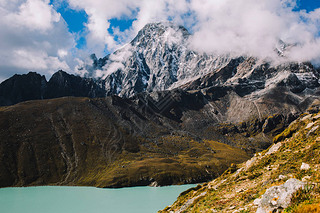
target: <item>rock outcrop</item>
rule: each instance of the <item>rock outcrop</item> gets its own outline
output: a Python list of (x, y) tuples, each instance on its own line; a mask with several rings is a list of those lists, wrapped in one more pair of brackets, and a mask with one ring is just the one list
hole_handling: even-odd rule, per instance
[(292, 196), (296, 191), (300, 189), (306, 185), (306, 183), (293, 178), (292, 178), (288, 180), (283, 184), (278, 186), (274, 186), (268, 189), (262, 197), (261, 199), (255, 199), (254, 204), (258, 206), (256, 213), (280, 212), (287, 208), (290, 205)]
[(25, 75), (16, 75), (6, 80), (0, 84), (0, 106), (12, 105), (21, 102), (29, 100), (34, 100), (43, 99), (47, 84), (45, 77), (33, 72), (31, 72)]

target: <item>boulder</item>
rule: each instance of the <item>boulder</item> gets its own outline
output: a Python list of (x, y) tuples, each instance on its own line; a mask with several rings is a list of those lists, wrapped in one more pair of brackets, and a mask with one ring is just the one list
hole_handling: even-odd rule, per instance
[(282, 210), (288, 207), (290, 204), (292, 196), (297, 190), (303, 187), (306, 183), (303, 182), (293, 178), (292, 178), (288, 180), (283, 184), (278, 186), (274, 186), (268, 189), (262, 197), (261, 199), (256, 199), (254, 202), (255, 205), (258, 205), (257, 213), (262, 213), (277, 212)]
[(299, 168), (302, 170), (309, 170), (310, 169), (310, 165), (305, 163), (302, 163), (301, 167)]

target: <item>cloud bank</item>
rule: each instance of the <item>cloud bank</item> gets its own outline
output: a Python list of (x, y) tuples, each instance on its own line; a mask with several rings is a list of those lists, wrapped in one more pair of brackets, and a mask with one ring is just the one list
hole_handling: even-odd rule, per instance
[(54, 72), (60, 69), (70, 70), (68, 63), (68, 53), (75, 45), (73, 37), (68, 31), (66, 23), (56, 11), (49, 4), (49, 0), (0, 0), (0, 49), (0, 79), (6, 78), (16, 73), (25, 73), (29, 71), (36, 71), (46, 75), (48, 78)]
[[(199, 51), (218, 54), (231, 53), (239, 55), (245, 54), (265, 58), (273, 58), (277, 57), (274, 50), (280, 40), (293, 46), (286, 54), (286, 60), (303, 61), (309, 60), (319, 64), (320, 58), (320, 41), (319, 37), (320, 25), (320, 8), (308, 13), (304, 10), (297, 10), (297, 6), (296, 1), (292, 0), (175, 0), (121, 0), (117, 1), (109, 0), (98, 0), (94, 1), (88, 0), (79, 1), (75, 0), (68, 0), (70, 4), (73, 8), (85, 10), (89, 17), (89, 21), (87, 26), (90, 33), (87, 39), (90, 48), (97, 50), (102, 50), (106, 47), (110, 52), (132, 39), (141, 28), (149, 22), (170, 21), (186, 26), (192, 31), (191, 46)], [(107, 32), (111, 24), (107, 21), (113, 18), (121, 19), (126, 18), (135, 20), (130, 28), (123, 32), (117, 31), (114, 35)], [(117, 42), (114, 38), (115, 36), (122, 37), (121, 42)]]
[[(237, 55), (250, 55), (265, 58), (273, 58), (277, 57), (274, 50), (280, 40), (291, 45), (290, 51), (286, 52), (285, 60), (302, 61), (311, 61), (315, 64), (320, 65), (320, 8), (309, 12), (297, 8), (297, 0), (160, 0), (50, 0), (0, 0), (0, 40), (0, 81), (15, 73), (25, 73), (30, 70), (36, 71), (49, 76), (60, 68), (70, 72), (75, 69), (77, 63), (91, 53), (96, 53), (98, 57), (104, 56), (105, 52), (111, 52), (129, 42), (144, 25), (151, 22), (170, 21), (187, 27), (193, 34), (190, 40), (190, 44), (195, 50), (216, 54), (231, 53)], [(68, 25), (60, 14), (54, 9), (53, 5), (67, 5), (69, 10), (84, 11), (88, 16), (88, 21), (85, 25), (86, 45), (84, 49), (76, 49), (77, 34), (69, 33)], [(126, 20), (132, 20), (132, 25), (124, 30), (120, 30), (119, 26), (111, 26), (111, 19)]]
[(218, 0), (192, 0), (190, 5), (196, 17), (197, 23), (194, 35), (192, 39), (192, 45), (196, 48), (205, 52), (222, 53), (229, 52), (237, 54), (246, 54), (264, 58), (269, 57), (273, 58), (277, 56), (274, 50), (280, 40), (288, 44), (293, 46), (286, 54), (287, 60), (302, 61), (308, 60), (319, 61), (320, 57), (319, 23), (320, 17), (319, 9), (309, 13), (305, 11), (293, 11), (296, 5), (294, 1), (268, 0), (269, 1), (247, 0), (236, 0), (238, 1), (226, 0), (222, 1)]

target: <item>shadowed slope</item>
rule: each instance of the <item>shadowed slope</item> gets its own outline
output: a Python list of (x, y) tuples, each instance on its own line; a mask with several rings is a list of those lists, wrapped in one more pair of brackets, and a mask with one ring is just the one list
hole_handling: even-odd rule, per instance
[[(114, 96), (106, 99), (64, 98), (48, 100), (24, 102), (13, 106), (0, 108), (0, 136), (1, 140), (0, 147), (0, 186), (20, 186), (52, 184), (57, 185), (87, 185), (103, 187), (115, 187), (141, 185), (147, 185), (155, 181), (160, 185), (197, 182), (207, 180), (220, 174), (233, 162), (240, 162), (248, 158), (245, 152), (213, 141), (203, 141), (184, 134), (176, 134), (169, 131), (167, 127), (159, 123), (159, 118), (152, 120), (146, 118), (141, 114), (133, 109), (126, 109), (124, 101)], [(144, 131), (138, 130), (145, 123)], [(125, 119), (130, 120), (130, 126), (126, 123)], [(124, 107), (119, 107), (116, 103), (120, 104)], [(146, 138), (144, 134), (151, 136)]]

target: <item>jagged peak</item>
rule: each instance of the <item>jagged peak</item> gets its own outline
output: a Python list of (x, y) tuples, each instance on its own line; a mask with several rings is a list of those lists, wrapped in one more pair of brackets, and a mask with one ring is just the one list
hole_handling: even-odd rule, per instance
[(134, 45), (145, 38), (148, 39), (157, 39), (157, 38), (162, 36), (167, 32), (171, 34), (172, 36), (176, 36), (176, 34), (180, 34), (183, 38), (187, 38), (190, 34), (187, 29), (183, 26), (174, 24), (175, 23), (169, 22), (158, 22), (156, 23), (150, 23), (145, 25), (138, 33), (136, 37), (132, 40), (131, 44)]
[(165, 29), (171, 28), (175, 29), (178, 29), (188, 32), (188, 31), (184, 26), (175, 24), (172, 22), (156, 22), (152, 23), (149, 23), (144, 26), (141, 30), (143, 31), (144, 30), (148, 30)]
[(45, 76), (38, 73), (36, 72), (30, 71), (26, 74), (15, 74), (11, 77), (7, 79), (2, 82), (0, 82), (0, 84), (6, 84), (8, 82), (18, 79), (36, 79), (40, 78), (45, 81), (46, 81), (46, 77)]
[(51, 76), (54, 77), (59, 77), (57, 76), (61, 77), (65, 76), (69, 76), (70, 75), (66, 72), (62, 70), (60, 70), (58, 71)]

